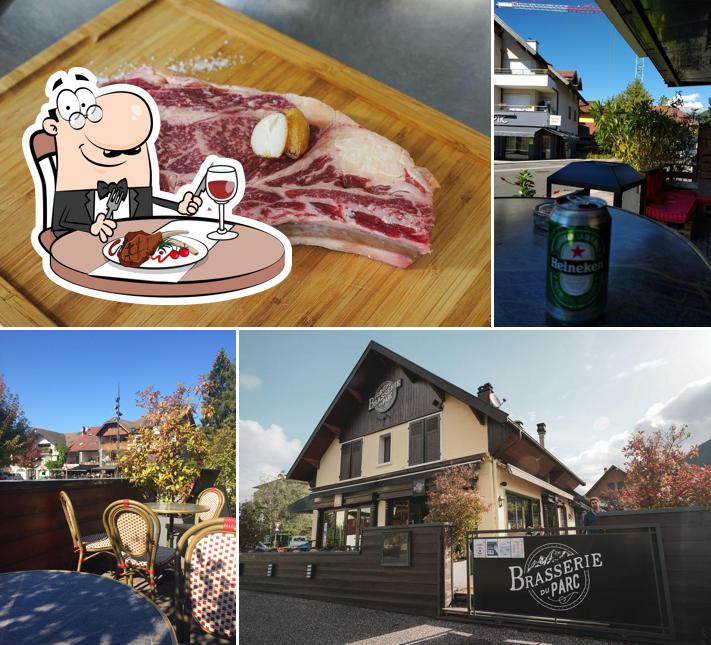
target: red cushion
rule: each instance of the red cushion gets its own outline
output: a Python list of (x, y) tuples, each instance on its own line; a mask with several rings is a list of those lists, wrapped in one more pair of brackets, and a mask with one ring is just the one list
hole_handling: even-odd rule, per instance
[(646, 173), (646, 201), (653, 204), (659, 204), (663, 203), (665, 198), (664, 194), (665, 172), (664, 168)]
[(669, 190), (664, 192), (664, 200), (662, 204), (647, 203), (645, 207), (645, 215), (659, 221), (677, 223), (683, 224), (689, 221), (694, 211), (696, 204), (696, 195), (693, 191), (679, 190)]

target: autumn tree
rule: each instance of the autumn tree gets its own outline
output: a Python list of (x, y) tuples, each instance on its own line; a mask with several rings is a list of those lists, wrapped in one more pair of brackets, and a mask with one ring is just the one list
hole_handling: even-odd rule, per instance
[(18, 452), (14, 454), (13, 461), (16, 465), (22, 468), (29, 469), (36, 468), (40, 464), (42, 456), (39, 448), (33, 439), (29, 438), (22, 446)]
[(686, 426), (671, 426), (667, 431), (659, 429), (648, 434), (641, 430), (635, 432), (623, 450), (626, 459), (625, 468), (627, 475), (625, 486), (620, 496), (625, 509), (680, 507), (694, 505), (711, 505), (711, 465), (698, 465), (690, 462), (698, 453), (698, 446), (684, 447), (685, 442), (691, 437)]
[(455, 556), (462, 557), (465, 552), (466, 533), (477, 528), (481, 515), (489, 509), (490, 505), (485, 502), (478, 491), (476, 484), (477, 472), (473, 465), (465, 465), (446, 468), (434, 477), (434, 488), (428, 492), (427, 501), (429, 512), (424, 521), (428, 523), (441, 522), (447, 522), (451, 524), (452, 545)]
[(0, 375), (0, 468), (9, 465), (12, 460), (12, 456), (22, 449), (26, 441), (29, 430), (29, 425), (18, 399), (8, 388), (2, 375)]
[(204, 382), (204, 392), (201, 411), (202, 424), (207, 440), (206, 466), (221, 470), (216, 483), (226, 491), (230, 505), (234, 507), (236, 500), (236, 365), (227, 355), (224, 349), (220, 349)]
[(182, 501), (186, 499), (198, 478), (205, 459), (206, 445), (204, 433), (195, 425), (194, 416), (198, 399), (202, 393), (202, 385), (192, 388), (179, 384), (173, 394), (163, 395), (152, 387), (138, 393), (137, 405), (147, 411), (142, 418), (142, 427), (131, 437), (128, 450), (121, 451), (118, 462), (124, 476), (133, 484), (143, 489), (149, 497), (165, 501)]

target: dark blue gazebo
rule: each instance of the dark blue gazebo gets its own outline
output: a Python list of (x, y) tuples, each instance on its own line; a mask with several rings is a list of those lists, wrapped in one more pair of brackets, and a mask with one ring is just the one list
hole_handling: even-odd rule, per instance
[(612, 192), (614, 196), (613, 206), (621, 208), (622, 204), (622, 196), (624, 192), (638, 186), (642, 186), (640, 197), (640, 213), (644, 213), (644, 207), (646, 194), (645, 185), (645, 177), (629, 165), (621, 162), (589, 161), (572, 162), (554, 173), (547, 178), (547, 196), (551, 197), (552, 188), (553, 184), (583, 189), (584, 194), (589, 195), (591, 189)]

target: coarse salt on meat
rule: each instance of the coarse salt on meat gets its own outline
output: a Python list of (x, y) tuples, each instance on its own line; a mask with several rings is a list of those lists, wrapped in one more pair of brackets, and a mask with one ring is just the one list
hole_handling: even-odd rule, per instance
[[(192, 181), (203, 160), (210, 154), (237, 159), (244, 167), (247, 185), (243, 200), (234, 210), (235, 214), (255, 219), (277, 227), (289, 237), (292, 244), (308, 244), (364, 255), (400, 267), (407, 267), (419, 256), (430, 252), (430, 237), (434, 223), (433, 192), (438, 184), (429, 171), (416, 165), (407, 151), (389, 140), (360, 126), (346, 115), (331, 108), (317, 99), (290, 94), (269, 93), (245, 87), (215, 85), (189, 77), (164, 75), (149, 68), (140, 68), (106, 83), (123, 82), (141, 86), (155, 99), (161, 118), (161, 130), (156, 144), (162, 189), (171, 192)], [(274, 111), (282, 111), (297, 106), (309, 121), (311, 132), (309, 148), (300, 159), (265, 159), (254, 155), (250, 143), (252, 130), (260, 119)]]

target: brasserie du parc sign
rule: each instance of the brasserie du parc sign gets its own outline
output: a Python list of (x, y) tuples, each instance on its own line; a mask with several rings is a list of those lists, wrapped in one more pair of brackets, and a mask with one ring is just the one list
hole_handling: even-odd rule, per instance
[(532, 617), (561, 618), (629, 626), (636, 631), (641, 625), (658, 630), (668, 623), (668, 611), (664, 604), (665, 592), (659, 551), (648, 533), (620, 530), (614, 533), (555, 535), (527, 535), (511, 532), (505, 536), (485, 537), (480, 533), (470, 541), (471, 567), (474, 583), (474, 609), (478, 611)]
[(393, 381), (387, 380), (380, 384), (373, 396), (369, 398), (368, 409), (370, 411), (374, 410), (382, 413), (388, 411), (396, 401), (398, 389), (402, 384), (402, 380), (398, 379)]

